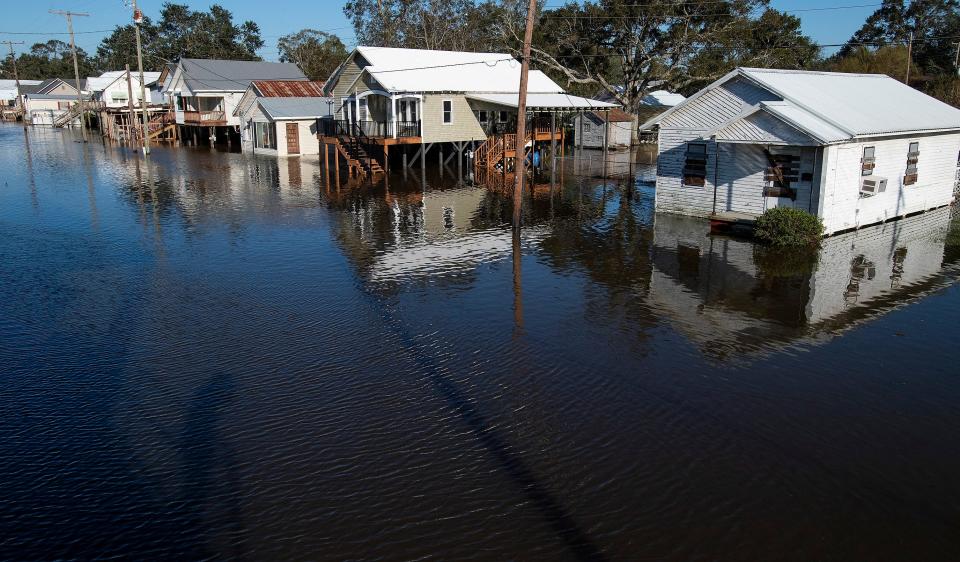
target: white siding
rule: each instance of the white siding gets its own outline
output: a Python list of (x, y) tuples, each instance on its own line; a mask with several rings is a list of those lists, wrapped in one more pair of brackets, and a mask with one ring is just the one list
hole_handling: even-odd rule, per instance
[[(948, 204), (952, 201), (960, 146), (960, 134), (949, 134), (894, 138), (829, 146), (822, 216), (828, 233), (872, 224), (900, 216)], [(859, 189), (861, 178), (861, 159), (864, 146), (875, 146), (876, 167), (873, 175), (888, 178), (886, 192), (861, 199)], [(902, 184), (910, 142), (919, 142), (918, 183), (907, 186)]]
[[(678, 108), (661, 122), (659, 134), (659, 149), (656, 194), (656, 211), (707, 217), (714, 209), (714, 175), (716, 163), (716, 142), (708, 142), (707, 178), (703, 187), (682, 186), (682, 173), (686, 157), (686, 143), (697, 139), (746, 111), (750, 107), (762, 101), (779, 100), (777, 96), (742, 79), (738, 78), (716, 88)], [(722, 194), (718, 189), (717, 210), (724, 210), (728, 200), (725, 194), (722, 204), (719, 200)]]

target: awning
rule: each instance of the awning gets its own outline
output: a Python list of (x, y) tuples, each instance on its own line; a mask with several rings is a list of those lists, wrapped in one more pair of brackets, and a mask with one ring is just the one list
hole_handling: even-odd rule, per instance
[[(528, 93), (526, 103), (528, 109), (535, 110), (607, 109), (617, 108), (619, 105), (562, 93)], [(465, 96), (470, 99), (514, 108), (518, 107), (518, 93), (469, 93)]]

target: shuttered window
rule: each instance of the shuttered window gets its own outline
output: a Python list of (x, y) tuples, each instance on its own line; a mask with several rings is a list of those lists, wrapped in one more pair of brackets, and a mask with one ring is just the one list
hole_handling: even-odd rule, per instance
[(875, 152), (875, 147), (869, 146), (871, 147), (864, 147), (862, 161), (861, 170), (862, 176), (867, 176), (872, 175), (876, 165)]
[(918, 179), (918, 169), (917, 169), (919, 153), (919, 142), (911, 142), (909, 145), (906, 170), (903, 181), (903, 185), (912, 185), (917, 183)]
[(765, 154), (769, 164), (764, 175), (765, 182), (770, 182), (765, 186), (764, 193), (765, 197), (772, 197), (789, 198), (796, 201), (797, 191), (791, 184), (800, 181), (799, 165), (800, 161), (800, 155), (791, 153), (774, 153), (765, 149)]
[(705, 185), (707, 158), (707, 147), (706, 143), (688, 143), (687, 147), (685, 163), (683, 171), (683, 185), (702, 187)]

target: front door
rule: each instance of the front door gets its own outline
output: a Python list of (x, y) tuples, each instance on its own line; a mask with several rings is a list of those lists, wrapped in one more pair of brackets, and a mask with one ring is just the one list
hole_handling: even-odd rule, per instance
[(286, 126), (287, 154), (300, 154), (299, 141), (299, 132), (298, 123), (287, 123)]

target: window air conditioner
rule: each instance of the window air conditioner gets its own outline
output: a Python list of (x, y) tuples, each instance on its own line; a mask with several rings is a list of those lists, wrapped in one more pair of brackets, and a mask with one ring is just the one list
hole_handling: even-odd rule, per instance
[(876, 176), (866, 176), (861, 179), (860, 193), (866, 196), (871, 196), (885, 191), (888, 179)]

